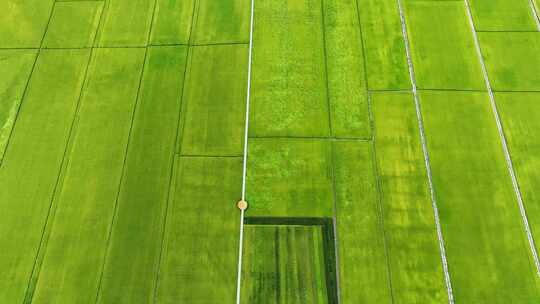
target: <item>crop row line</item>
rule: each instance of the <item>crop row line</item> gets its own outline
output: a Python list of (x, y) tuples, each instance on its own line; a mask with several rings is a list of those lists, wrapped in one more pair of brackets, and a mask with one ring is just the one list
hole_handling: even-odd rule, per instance
[(478, 56), (486, 86), (489, 94), (489, 98), (501, 141), (509, 172), (516, 197), (518, 201), (518, 204), (531, 252), (532, 253), (538, 275), (540, 276), (540, 263), (534, 240), (531, 231), (526, 211), (524, 206), (521, 192), (515, 173), (512, 160), (509, 151), (506, 138), (500, 118), (491, 84), (483, 57), (478, 36), (477, 34), (472, 16), (470, 5), (468, 0), (464, 0), (467, 14), (474, 40), (476, 52)]
[(413, 65), (405, 17), (403, 6), (401, 0), (397, 0), (402, 30), (402, 35), (404, 40), (407, 62), (414, 100), (421, 141), (429, 187), (435, 221), (440, 253), (448, 297), (448, 303), (453, 304), (454, 302), (454, 298), (450, 274), (449, 272), (447, 259), (444, 239), (440, 222), (438, 207), (433, 184), (429, 152), (427, 146), (427, 141), (425, 136), (422, 113), (421, 112), (420, 101), (418, 96), (414, 65)]

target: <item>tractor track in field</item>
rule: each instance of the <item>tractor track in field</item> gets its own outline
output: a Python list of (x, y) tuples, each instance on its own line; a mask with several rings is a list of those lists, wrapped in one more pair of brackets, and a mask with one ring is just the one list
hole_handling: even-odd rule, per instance
[(435, 221), (438, 240), (442, 264), (448, 296), (448, 301), (450, 304), (454, 304), (454, 298), (450, 274), (448, 269), (448, 265), (444, 240), (441, 227), (438, 208), (433, 183), (430, 160), (424, 129), (420, 103), (418, 96), (414, 67), (413, 65), (410, 48), (410, 43), (408, 37), (404, 9), (401, 0), (397, 0), (403, 37), (405, 46), (407, 62), (415, 105), (422, 147), (428, 180), (428, 184), (430, 192)]
[(478, 56), (487, 90), (489, 94), (490, 102), (496, 123), (508, 169), (512, 182), (513, 188), (517, 199), (520, 212), (527, 237), (536, 268), (538, 276), (540, 276), (540, 263), (534, 240), (531, 231), (526, 211), (524, 205), (520, 188), (515, 173), (512, 160), (509, 151), (506, 138), (500, 118), (494, 95), (483, 57), (478, 36), (472, 16), (469, 0), (464, 0), (467, 15), (475, 44), (475, 48)]

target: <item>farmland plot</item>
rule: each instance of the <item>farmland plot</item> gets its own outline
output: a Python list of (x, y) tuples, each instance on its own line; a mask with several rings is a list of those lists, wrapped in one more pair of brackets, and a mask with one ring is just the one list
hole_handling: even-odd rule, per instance
[[(181, 47), (155, 47), (149, 48), (136, 112), (130, 137), (130, 142), (118, 200), (117, 214), (111, 236), (110, 243), (105, 265), (99, 301), (101, 303), (129, 303), (150, 302), (153, 297), (163, 230), (164, 214), (167, 201), (172, 169), (180, 108), (187, 48)], [(117, 290), (124, 290), (120, 294)]]
[(474, 46), (474, 42), (463, 1), (408, 1), (405, 6), (407, 23), (413, 61), (415, 69), (418, 89), (445, 89), (468, 90), (484, 90), (485, 86), (482, 76), (481, 68)]
[(39, 47), (47, 27), (52, 9), (54, 5), (54, 0), (28, 0), (24, 1), (14, 0), (4, 0), (0, 2), (0, 10), (3, 14), (0, 14), (0, 48), (22, 48)]
[(307, 139), (303, 140), (293, 139), (250, 139), (249, 148), (247, 187), (247, 197), (250, 203), (249, 216), (313, 217), (332, 216), (333, 211), (331, 160), (331, 154), (330, 143), (326, 141)]
[(186, 86), (183, 98), (183, 131), (180, 151), (182, 155), (240, 156), (242, 154), (245, 117), (245, 101), (247, 78), (247, 47), (243, 45), (192, 46), (187, 74)]
[(235, 303), (236, 289), (236, 276), (239, 239), (238, 210), (235, 205), (241, 186), (242, 159), (233, 157), (178, 157), (177, 162), (177, 178), (168, 210), (164, 244), (158, 281), (156, 303)]
[(384, 226), (388, 245), (388, 258), (391, 269), (394, 297), (397, 302), (410, 303), (443, 303), (447, 301), (447, 294), (444, 278), (434, 216), (428, 184), (413, 97), (410, 93), (377, 93), (372, 95), (373, 112), (375, 123), (375, 140), (376, 158), (380, 179)]
[[(238, 0), (222, 0), (218, 1), (212, 0), (198, 0), (198, 10), (194, 35), (194, 44), (213, 44), (236, 43), (249, 43), (250, 1)], [(247, 60), (247, 54), (243, 59)]]
[(289, 0), (281, 1), (263, 0), (258, 2), (255, 8), (254, 51), (253, 58), (252, 109), (250, 115), (250, 136), (317, 136), (321, 137), (330, 135), (325, 68), (321, 0)]
[(362, 35), (365, 51), (368, 86), (370, 90), (387, 90), (408, 89), (410, 84), (405, 53), (405, 45), (403, 40), (399, 12), (396, 0), (358, 0), (357, 3), (361, 21)]
[(188, 44), (193, 18), (196, 18), (196, 12), (197, 0), (174, 1), (166, 0), (156, 0), (156, 4), (150, 39), (150, 43), (154, 45), (181, 44)]
[(540, 32), (525, 32), (521, 33), (479, 33), (479, 38), (488, 73), (492, 82), (493, 90), (500, 91), (540, 91), (540, 50)]
[(89, 68), (86, 84), (82, 94), (80, 108), (71, 141), (66, 163), (54, 203), (57, 211), (52, 214), (54, 222), (51, 228), (36, 287), (33, 303), (95, 303), (111, 222), (113, 217), (124, 160), (125, 152), (143, 64), (144, 49), (115, 49), (95, 49)]
[(372, 160), (372, 149), (369, 143), (354, 141), (338, 141), (333, 144), (335, 175), (336, 207), (336, 219), (338, 243), (338, 251), (341, 299), (342, 303), (392, 303), (391, 289), (383, 229), (380, 219), (379, 199), (376, 178)]
[(105, 2), (104, 15), (98, 33), (98, 39), (97, 44), (101, 47), (128, 47), (145, 46), (148, 42), (149, 32), (151, 28), (153, 11), (154, 13), (155, 0), (110, 0)]
[(40, 243), (61, 165), (82, 84), (84, 79), (84, 72), (89, 54), (87, 50), (50, 50), (41, 52), (29, 84), (27, 93), (19, 114), (0, 172), (0, 207), (2, 219), (0, 225), (0, 268), (2, 272), (0, 279), (0, 302), (9, 303), (22, 303), (24, 298)]
[(103, 3), (98, 1), (86, 1), (78, 2), (74, 2), (56, 3), (54, 8), (49, 26), (44, 39), (43, 46), (47, 48), (76, 48), (91, 47), (94, 40), (100, 19), (103, 6)]
[(321, 304), (328, 303), (328, 297), (326, 285), (322, 226), (298, 226), (246, 225), (245, 230), (245, 241), (244, 261), (245, 265), (242, 286), (242, 302), (247, 304), (256, 303), (260, 304), (271, 303), (317, 303)]
[(330, 111), (330, 124), (332, 135), (336, 137), (353, 138), (369, 138), (369, 128), (367, 108), (367, 95), (361, 35), (355, 2), (348, 0), (323, 0), (325, 45), (328, 85), (328, 95)]
[(479, 31), (535, 31), (537, 27), (529, 2), (529, 0), (517, 0), (513, 1), (499, 0), (471, 0), (470, 3), (476, 29)]
[(0, 70), (3, 71), (0, 75), (0, 163), (0, 167), (16, 119), (23, 96), (32, 68), (37, 56), (36, 51), (30, 50), (2, 50), (0, 53)]
[(517, 201), (508, 172), (500, 140), (492, 114), (487, 94), (467, 92), (422, 92), (420, 96), (423, 103), (423, 111), (428, 147), (430, 152), (434, 186), (439, 205), (442, 227), (446, 242), (449, 266), (451, 271), (456, 301), (471, 302), (508, 303), (514, 301), (521, 303), (534, 303), (540, 299), (540, 295), (536, 282), (536, 273), (520, 214)]
[(533, 235), (538, 250), (538, 240), (540, 240), (540, 139), (540, 93), (513, 93), (498, 93), (494, 95), (496, 99), (510, 151), (519, 185), (522, 192), (524, 203), (530, 223)]

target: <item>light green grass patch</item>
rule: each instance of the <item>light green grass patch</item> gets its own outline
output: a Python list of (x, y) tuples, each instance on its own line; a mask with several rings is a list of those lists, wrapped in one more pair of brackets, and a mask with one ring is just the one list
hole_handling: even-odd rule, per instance
[(516, 0), (512, 1), (502, 0), (470, 0), (471, 9), (475, 23), (476, 29), (480, 31), (534, 31), (538, 29), (530, 5), (529, 0)]
[(243, 0), (222, 0), (218, 1), (212, 0), (199, 0), (197, 18), (197, 22), (194, 30), (194, 44), (201, 44), (230, 43), (249, 43), (249, 35), (251, 2)]
[(192, 22), (192, 18), (194, 18), (194, 7), (197, 1), (195, 0), (157, 0), (156, 5), (152, 30), (150, 38), (150, 42), (155, 45), (166, 44), (188, 44), (190, 33)]
[(52, 214), (54, 220), (48, 240), (34, 296), (33, 303), (95, 303), (111, 222), (113, 217), (124, 160), (133, 110), (135, 103), (145, 49), (95, 49), (81, 100), (81, 104), (75, 129), (71, 139), (68, 157), (55, 200), (56, 212)]
[(540, 293), (537, 286), (537, 277), (515, 195), (508, 171), (499, 136), (487, 94), (467, 92), (422, 92), (420, 96), (422, 101), (424, 121), (433, 174), (433, 182), (439, 208), (455, 296), (457, 300), (467, 303), (487, 302), (492, 303), (535, 303), (540, 301)]
[(148, 38), (155, 4), (155, 0), (109, 0), (105, 2), (105, 11), (98, 32), (97, 45), (103, 47), (127, 47), (146, 46), (148, 42)]
[[(9, 303), (23, 303), (44, 228), (67, 142), (70, 127), (74, 117), (77, 102), (84, 78), (84, 73), (89, 54), (89, 50), (43, 50), (40, 54), (31, 78), (26, 96), (23, 102), (0, 172), (0, 208), (1, 212), (0, 229), (0, 266), (2, 272), (0, 279), (0, 302)], [(57, 285), (58, 281), (49, 283)]]
[(81, 2), (73, 2), (57, 3), (54, 8), (50, 23), (44, 39), (43, 46), (47, 48), (74, 48), (91, 47), (96, 33), (100, 18), (103, 4), (98, 1), (85, 1)]
[(336, 137), (357, 138), (369, 138), (369, 127), (367, 109), (367, 98), (363, 55), (360, 30), (355, 2), (348, 0), (329, 0), (324, 2), (324, 28), (328, 86), (328, 95), (330, 106), (332, 135)]
[(534, 238), (536, 241), (536, 246), (539, 250), (540, 230), (540, 118), (540, 93), (514, 93), (496, 93), (495, 96), (509, 148), (519, 185), (522, 192), (525, 207)]
[(479, 33), (479, 37), (486, 66), (494, 90), (505, 91), (540, 91), (540, 50), (540, 32), (527, 32), (519, 33), (515, 32), (513, 33)]
[(384, 217), (384, 226), (386, 232), (395, 302), (406, 303), (447, 303), (447, 291), (444, 281), (442, 264), (436, 231), (434, 216), (428, 184), (413, 96), (409, 93), (379, 93), (371, 95), (375, 126), (375, 144), (382, 197), (381, 201)]
[(365, 49), (366, 64), (369, 90), (408, 89), (411, 87), (406, 59), (405, 45), (403, 39), (399, 12), (396, 0), (357, 0), (361, 23), (362, 36)]
[(0, 164), (1, 164), (17, 115), (30, 74), (38, 52), (34, 50), (0, 50), (0, 78)]
[(321, 0), (288, 0), (282, 1), (260, 0), (255, 7), (255, 29), (253, 56), (252, 95), (250, 119), (250, 135), (261, 136), (330, 136), (329, 123), (329, 114), (326, 85), (322, 21)]
[(247, 76), (247, 61), (248, 47), (243, 45), (219, 45), (215, 46), (206, 46), (192, 47), (191, 51), (183, 100), (183, 130), (181, 142), (181, 155), (203, 155), (236, 156), (242, 155), (244, 134)]
[(172, 198), (169, 204), (164, 245), (159, 276), (156, 303), (162, 304), (191, 303), (220, 303), (231, 304), (235, 303), (239, 238), (239, 212), (235, 204), (240, 196), (242, 177), (242, 158), (192, 157), (179, 157), (177, 161), (178, 166), (175, 189), (172, 193)]
[(485, 90), (485, 85), (482, 76), (481, 66), (475, 49), (473, 35), (467, 18), (465, 6), (463, 1), (406, 1), (405, 10), (413, 62), (416, 74), (416, 80), (419, 89), (446, 89), (469, 90)]
[(248, 216), (277, 216), (310, 217), (333, 216), (333, 205), (330, 143), (326, 141), (314, 140), (279, 139), (250, 139), (247, 178), (247, 198), (250, 204)]
[(155, 282), (157, 274), (165, 211), (169, 190), (178, 122), (180, 111), (181, 97), (187, 48), (181, 47), (155, 47), (149, 48), (142, 81), (141, 90), (133, 124), (122, 183), (119, 194), (116, 220), (111, 236), (110, 245), (105, 264), (100, 296), (98, 303), (128, 303), (145, 302), (153, 299)]
[(380, 220), (378, 194), (372, 158), (372, 151), (370, 143), (354, 141), (338, 141), (333, 144), (335, 174), (336, 206), (336, 219), (339, 256), (340, 293), (342, 303), (391, 303), (391, 295), (384, 241), (384, 236)]
[(0, 48), (26, 48), (39, 47), (46, 29), (52, 9), (54, 5), (54, 0), (2, 0), (0, 3), (0, 36)]

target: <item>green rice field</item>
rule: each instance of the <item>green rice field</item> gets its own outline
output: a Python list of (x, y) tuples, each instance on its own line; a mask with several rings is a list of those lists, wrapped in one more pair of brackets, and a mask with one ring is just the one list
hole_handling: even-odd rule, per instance
[(540, 304), (540, 0), (1, 0), (0, 5), (0, 304), (390, 304)]

